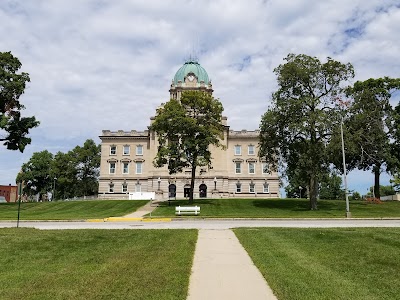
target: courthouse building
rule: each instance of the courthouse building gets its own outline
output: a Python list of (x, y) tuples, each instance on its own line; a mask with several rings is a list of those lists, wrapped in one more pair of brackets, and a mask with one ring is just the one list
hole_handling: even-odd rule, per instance
[[(154, 192), (157, 199), (180, 198), (188, 197), (190, 192), (190, 182), (191, 170), (187, 169), (180, 173), (170, 175), (167, 167), (159, 168), (154, 167), (153, 162), (157, 152), (158, 141), (156, 133), (150, 130), (138, 131), (134, 130), (128, 131), (119, 130), (117, 131), (103, 130), (101, 137), (101, 161), (99, 185), (99, 198), (127, 199), (130, 192)], [(279, 197), (279, 181), (278, 174), (274, 172), (269, 172), (268, 166), (258, 155), (259, 130), (231, 130), (228, 125), (227, 118), (223, 117), (221, 121), (225, 126), (223, 144), (226, 149), (212, 147), (212, 167), (197, 167), (194, 194), (194, 198), (224, 198), (235, 197), (240, 198), (269, 197), (274, 198)], [(213, 94), (213, 88), (207, 72), (197, 61), (189, 60), (177, 71), (173, 79), (169, 90), (170, 98), (179, 99), (182, 93), (187, 90), (199, 90)], [(150, 123), (155, 119), (151, 116)]]

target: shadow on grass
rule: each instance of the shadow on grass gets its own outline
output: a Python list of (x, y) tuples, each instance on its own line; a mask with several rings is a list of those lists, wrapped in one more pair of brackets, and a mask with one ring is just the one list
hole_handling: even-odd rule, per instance
[(185, 199), (181, 199), (183, 200), (171, 200), (169, 204), (169, 201), (163, 201), (158, 203), (159, 208), (160, 207), (177, 206), (192, 206), (205, 204), (206, 205), (215, 206), (219, 206), (221, 205), (214, 200), (212, 199), (194, 199), (193, 203), (189, 203), (189, 200)]
[[(276, 199), (272, 200), (253, 200), (253, 204), (255, 207), (269, 209), (275, 209), (289, 211), (310, 211), (310, 204), (308, 199)], [(340, 202), (334, 201), (330, 201), (328, 200), (324, 201), (318, 200), (318, 210), (329, 211), (333, 211), (342, 210), (342, 206)], [(344, 201), (343, 204), (344, 206)]]

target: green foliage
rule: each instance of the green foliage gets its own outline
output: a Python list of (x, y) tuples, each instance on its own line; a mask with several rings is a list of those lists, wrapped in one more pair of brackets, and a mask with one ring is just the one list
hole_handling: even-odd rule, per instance
[(335, 200), (344, 200), (345, 198), (345, 191), (341, 188), (342, 184), (342, 178), (339, 176), (335, 174), (328, 174), (324, 176), (323, 176), (320, 183), (319, 196), (320, 199)]
[(0, 229), (0, 263), (1, 267), (0, 278), (2, 282), (0, 290), (0, 299), (51, 300), (84, 299), (89, 300), (108, 299), (121, 300), (129, 299), (152, 300), (156, 299), (171, 300), (182, 300), (187, 299), (189, 280), (197, 237), (197, 230), (40, 230), (21, 228)]
[(400, 228), (327, 228), (321, 229), (253, 228), (251, 229), (234, 229), (235, 234), (271, 287), (278, 299), (282, 300), (287, 299), (319, 300), (344, 299), (360, 300), (371, 299), (398, 299), (400, 292), (399, 277), (395, 276), (400, 268)]
[(391, 185), (383, 186), (381, 184), (380, 188), (380, 192), (381, 196), (386, 196), (395, 195), (396, 193), (392, 186)]
[(352, 195), (349, 196), (349, 200), (354, 201), (358, 201), (362, 199), (362, 195), (361, 197), (360, 193), (356, 192), (353, 192)]
[(51, 167), (53, 159), (53, 154), (52, 154), (46, 150), (34, 153), (28, 162), (23, 164), (21, 168), (21, 172), (17, 175), (16, 182), (24, 182), (24, 193), (29, 195), (40, 194), (40, 195), (44, 194), (52, 189), (53, 181), (52, 172)]
[[(380, 196), (389, 196), (397, 194), (393, 186), (389, 185), (388, 186), (384, 186), (380, 185)], [(371, 187), (370, 186), (369, 193), (366, 195), (369, 196), (375, 196), (376, 198), (375, 186)]]
[[(371, 78), (364, 81), (357, 81), (353, 87), (348, 88), (347, 92), (347, 96), (353, 99), (348, 109), (346, 117), (344, 121), (344, 132), (346, 151), (346, 164), (349, 171), (356, 168), (363, 170), (371, 170), (375, 176), (375, 194), (378, 199), (380, 196), (380, 174), (384, 168), (388, 171), (394, 171), (399, 164), (399, 157), (397, 156), (391, 143), (394, 123), (393, 114), (393, 110), (389, 102), (392, 94), (396, 91), (400, 89), (400, 79), (394, 79), (387, 77), (375, 79)], [(341, 162), (340, 157), (334, 154), (339, 151), (340, 143), (340, 132), (338, 128), (329, 148), (332, 149), (332, 160), (340, 170)]]
[(391, 184), (393, 185), (393, 189), (397, 192), (400, 192), (400, 177), (398, 173), (394, 176), (394, 178), (390, 180)]
[(78, 176), (78, 172), (76, 166), (76, 158), (71, 151), (67, 152), (68, 153), (59, 152), (55, 155), (52, 164), (52, 170), (53, 178), (57, 178), (56, 180), (56, 184), (55, 199), (64, 199), (71, 198), (78, 195), (76, 194), (78, 184), (77, 180)]
[(18, 59), (11, 54), (11, 52), (0, 52), (0, 129), (7, 134), (5, 136), (0, 135), (0, 139), (9, 150), (18, 150), (22, 153), (25, 148), (32, 140), (26, 136), (29, 134), (29, 130), (39, 125), (39, 122), (33, 117), (21, 117), (21, 112), (24, 108), (19, 99), (24, 92), (26, 87), (26, 83), (30, 81), (29, 74), (24, 72), (17, 74), (22, 65)]
[(400, 101), (395, 107), (393, 111), (393, 122), (391, 128), (391, 132), (392, 142), (390, 146), (391, 147), (390, 151), (392, 157), (397, 159), (394, 164), (389, 164), (389, 168), (394, 176), (392, 182), (396, 191), (400, 191), (400, 154)]
[(78, 196), (84, 196), (97, 194), (98, 188), (98, 181), (100, 162), (100, 145), (96, 145), (92, 139), (87, 139), (83, 146), (77, 146), (72, 150), (66, 153), (59, 152), (54, 156), (46, 150), (38, 153), (34, 153), (28, 163), (23, 164), (21, 171), (18, 175), (16, 181), (19, 182), (24, 182), (24, 193), (28, 195), (43, 194), (47, 192), (52, 192), (55, 186), (55, 199), (68, 198)]
[(98, 189), (98, 182), (100, 162), (101, 155), (100, 150), (100, 145), (96, 145), (93, 140), (90, 139), (85, 141), (83, 147), (77, 146), (71, 151), (75, 159), (76, 165), (77, 176), (78, 186), (76, 187), (79, 191), (79, 195), (92, 195), (97, 193)]
[(199, 166), (211, 166), (211, 152), (208, 146), (212, 145), (217, 147), (221, 146), (220, 140), (223, 139), (223, 133), (224, 127), (221, 123), (223, 107), (221, 103), (210, 94), (199, 91), (188, 91), (183, 93), (180, 100), (172, 99), (157, 111), (157, 115), (150, 129), (154, 131), (157, 135), (159, 144), (157, 154), (154, 160), (154, 166), (159, 167), (167, 165), (170, 174), (179, 173), (185, 168), (191, 168), (191, 187), (190, 202), (193, 202), (193, 191), (196, 167)]
[(273, 104), (263, 116), (260, 126), (260, 157), (265, 158), (275, 170), (280, 166), (284, 166), (286, 170), (286, 175), (290, 178), (294, 176), (307, 183), (310, 199), (310, 209), (317, 209), (318, 182), (327, 171), (329, 164), (326, 148), (333, 130), (338, 126), (340, 119), (340, 110), (336, 101), (337, 97), (343, 93), (343, 84), (354, 76), (352, 64), (343, 64), (332, 59), (328, 58), (326, 63), (321, 63), (317, 58), (304, 55), (289, 54), (285, 59), (286, 63), (279, 66), (273, 71), (277, 74), (278, 89), (272, 96)]

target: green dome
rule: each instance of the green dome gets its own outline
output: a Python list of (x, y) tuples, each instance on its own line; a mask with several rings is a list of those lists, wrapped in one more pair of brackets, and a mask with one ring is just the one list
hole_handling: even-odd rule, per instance
[(202, 80), (206, 86), (207, 85), (208, 85), (210, 81), (207, 73), (205, 69), (196, 61), (191, 60), (184, 63), (184, 64), (176, 73), (173, 80), (174, 84), (177, 85), (179, 80), (183, 83), (185, 82), (185, 78), (189, 73), (193, 73), (197, 78), (197, 81), (199, 85)]

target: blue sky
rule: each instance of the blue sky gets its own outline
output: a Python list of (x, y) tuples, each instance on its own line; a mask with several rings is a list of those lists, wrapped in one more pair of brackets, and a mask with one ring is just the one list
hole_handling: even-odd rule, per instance
[[(0, 6), (0, 51), (10, 51), (22, 61), (24, 71), (30, 73), (31, 81), (21, 99), (26, 107), (25, 116), (35, 115), (42, 125), (31, 132), (32, 143), (23, 154), (0, 147), (0, 184), (14, 184), (16, 175), (24, 162), (28, 161), (32, 153), (47, 149), (52, 152), (67, 151), (89, 138), (99, 142), (98, 137), (103, 129), (118, 130), (145, 130), (159, 103), (168, 101), (170, 83), (175, 73), (189, 55), (195, 53), (213, 81), (214, 95), (223, 103), (229, 124), (233, 130), (257, 129), (262, 115), (270, 103), (270, 95), (276, 88), (276, 78), (273, 71), (288, 53), (306, 54), (324, 59), (329, 56), (344, 63), (350, 62), (355, 66), (357, 80), (386, 76), (398, 77), (400, 73), (400, 30), (400, 6), (398, 0), (324, 0), (279, 0), (255, 1), (215, 0), (211, 1), (129, 0), (90, 0), (72, 1), (62, 0), (44, 1), (2, 0)], [(373, 176), (368, 172), (354, 171), (349, 174), (349, 188), (364, 193), (373, 182)], [(388, 184), (389, 176), (382, 174), (382, 184)], [(397, 96), (392, 103), (400, 101)]]

